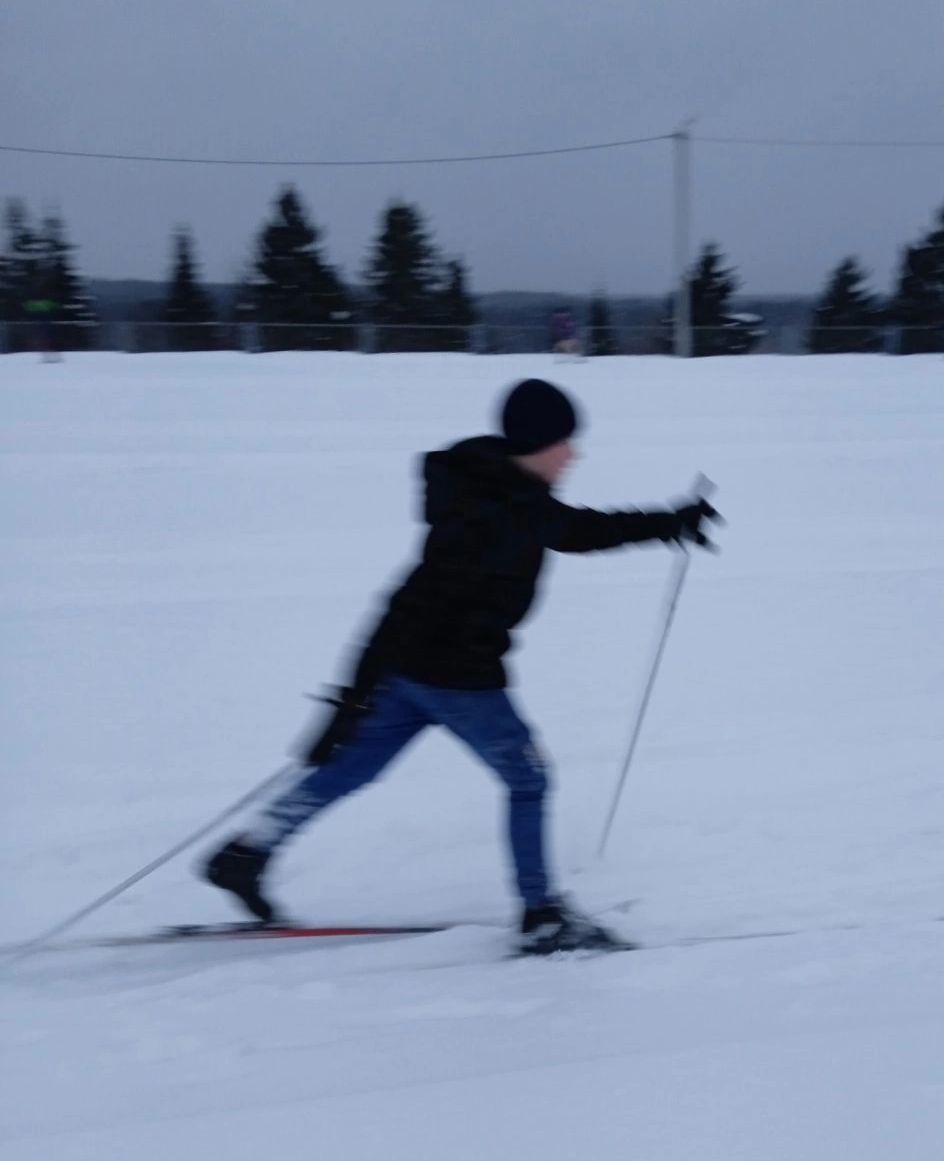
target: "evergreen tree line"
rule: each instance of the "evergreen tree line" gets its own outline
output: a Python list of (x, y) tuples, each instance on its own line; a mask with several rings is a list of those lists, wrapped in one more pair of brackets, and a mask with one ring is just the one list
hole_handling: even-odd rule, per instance
[[(419, 208), (399, 201), (387, 206), (363, 273), (365, 290), (359, 293), (348, 287), (322, 253), (320, 229), (311, 221), (296, 191), (289, 186), (277, 197), (272, 218), (260, 232), (251, 269), (239, 288), (235, 309), (237, 318), (257, 324), (260, 345), (265, 349), (284, 347), (344, 349), (355, 344), (351, 321), (368, 321), (375, 325), (375, 351), (432, 350), (465, 350), (468, 342), (467, 328), (477, 320), (476, 308), (467, 287), (467, 273), (461, 258), (444, 258), (434, 244)], [(287, 322), (303, 329), (290, 333), (282, 328)]]
[[(355, 345), (353, 322), (373, 324), (374, 350), (468, 350), (468, 328), (479, 318), (463, 260), (441, 256), (418, 206), (394, 201), (385, 210), (365, 264), (361, 289), (350, 287), (325, 256), (321, 233), (293, 186), (282, 189), (255, 241), (254, 251), (228, 320), (201, 284), (192, 236), (186, 227), (175, 231), (171, 274), (161, 312), (173, 349), (194, 349), (221, 346), (220, 322), (249, 323), (257, 349), (344, 349)], [(885, 300), (869, 290), (867, 273), (855, 255), (844, 258), (830, 274), (814, 308), (805, 346), (812, 353), (866, 352), (886, 349), (886, 331), (895, 327), (900, 354), (944, 351), (944, 207), (940, 208), (930, 231), (903, 251), (894, 293)], [(94, 309), (74, 266), (63, 222), (57, 215), (47, 216), (35, 228), (23, 203), (11, 200), (6, 209), (6, 248), (0, 256), (0, 320), (70, 324), (68, 346), (83, 347), (96, 322)], [(701, 252), (688, 283), (694, 355), (741, 354), (754, 348), (765, 334), (761, 317), (736, 313), (732, 303), (740, 281), (717, 244), (707, 244)], [(618, 352), (617, 333), (605, 295), (593, 297), (587, 322), (588, 354), (605, 355)], [(670, 300), (653, 339), (656, 350), (672, 351), (674, 300)]]
[[(324, 254), (321, 231), (311, 219), (296, 191), (288, 186), (276, 198), (270, 218), (259, 231), (246, 274), (240, 282), (229, 319), (223, 317), (218, 305), (201, 283), (192, 235), (184, 226), (174, 231), (172, 267), (159, 320), (166, 324), (166, 336), (172, 349), (208, 349), (221, 345), (223, 327), (210, 325), (236, 322), (250, 325), (257, 349), (346, 349), (356, 344), (352, 322), (370, 322), (375, 328), (374, 350), (467, 350), (469, 327), (478, 320), (477, 309), (468, 288), (468, 274), (461, 258), (441, 256), (418, 207), (397, 201), (386, 208), (363, 272), (364, 287), (359, 291), (348, 286)], [(50, 218), (34, 231), (23, 203), (12, 200), (6, 208), (7, 244), (0, 261), (0, 319), (11, 323), (35, 321), (38, 302), (47, 307), (44, 320), (53, 323), (95, 323), (95, 312), (72, 266), (61, 220)], [(84, 342), (69, 327), (68, 346), (84, 346)]]
[[(887, 331), (894, 328), (896, 354), (944, 352), (944, 207), (940, 208), (931, 231), (903, 252), (895, 292), (885, 300), (867, 288), (868, 275), (855, 255), (844, 258), (830, 274), (816, 302), (806, 337), (806, 349), (811, 353), (868, 353), (887, 349)], [(692, 354), (699, 356), (747, 353), (764, 338), (763, 320), (759, 316), (736, 313), (731, 302), (740, 285), (735, 270), (727, 265), (719, 246), (709, 242), (702, 250), (688, 282), (690, 321), (692, 328)], [(600, 356), (615, 353), (616, 346), (606, 299), (598, 294), (591, 301), (589, 323), (590, 353)], [(666, 354), (674, 349), (675, 299), (670, 300), (654, 345)]]

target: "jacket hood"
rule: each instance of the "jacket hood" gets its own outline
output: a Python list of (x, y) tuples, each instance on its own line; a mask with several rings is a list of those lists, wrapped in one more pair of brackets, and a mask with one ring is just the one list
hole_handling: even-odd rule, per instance
[(428, 524), (473, 504), (494, 503), (516, 498), (526, 498), (548, 493), (549, 485), (523, 471), (511, 460), (506, 439), (495, 436), (481, 436), (465, 440), (444, 450), (429, 453), (424, 457), (423, 472), (426, 488), (424, 514)]

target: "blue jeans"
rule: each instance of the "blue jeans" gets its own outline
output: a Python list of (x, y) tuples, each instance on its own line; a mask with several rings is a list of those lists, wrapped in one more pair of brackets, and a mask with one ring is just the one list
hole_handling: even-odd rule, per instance
[(473, 750), (501, 778), (509, 792), (509, 837), (519, 893), (528, 906), (539, 906), (550, 897), (544, 850), (543, 804), (548, 785), (547, 769), (525, 723), (521, 720), (504, 690), (454, 690), (422, 684), (401, 676), (391, 676), (376, 689), (371, 710), (360, 720), (352, 737), (320, 767), (305, 767), (295, 785), (265, 808), (244, 833), (247, 842), (269, 852), (329, 805), (372, 781), (405, 746), (428, 725), (443, 725)]

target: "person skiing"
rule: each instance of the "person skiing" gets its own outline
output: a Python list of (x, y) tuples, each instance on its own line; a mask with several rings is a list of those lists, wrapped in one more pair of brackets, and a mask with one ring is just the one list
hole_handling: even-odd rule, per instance
[(581, 354), (577, 324), (573, 312), (569, 307), (556, 309), (551, 316), (551, 348), (553, 353), (565, 358), (579, 360)]
[(264, 923), (285, 922), (263, 889), (263, 875), (274, 852), (297, 830), (336, 801), (371, 782), (418, 733), (428, 726), (441, 725), (466, 744), (498, 775), (508, 791), (508, 838), (522, 910), (519, 950), (538, 954), (615, 942), (608, 932), (571, 908), (556, 890), (546, 860), (544, 806), (549, 782), (546, 761), (508, 694), (503, 658), (511, 646), (511, 632), (530, 609), (546, 549), (577, 554), (648, 541), (708, 543), (702, 524), (718, 515), (705, 500), (661, 511), (603, 511), (566, 506), (551, 491), (575, 455), (572, 439), (580, 424), (577, 411), (564, 392), (546, 381), (528, 378), (510, 389), (501, 411), (502, 435), (478, 436), (424, 456), (426, 539), (421, 561), (390, 598), (385, 611), (354, 666), (350, 684), (338, 690), (329, 721), (304, 747), (294, 784), (255, 814), (243, 831), (217, 850), (201, 868), (207, 881), (233, 894), (251, 914)]
[(24, 312), (29, 315), (34, 327), (34, 348), (39, 355), (42, 362), (58, 362), (62, 359), (56, 343), (55, 324), (54, 320), (57, 310), (57, 303), (49, 297), (34, 297), (24, 302)]

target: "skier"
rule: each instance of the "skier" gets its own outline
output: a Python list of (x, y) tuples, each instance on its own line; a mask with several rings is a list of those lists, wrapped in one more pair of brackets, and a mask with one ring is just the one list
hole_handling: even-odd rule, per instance
[(56, 342), (54, 318), (57, 310), (57, 303), (48, 297), (36, 297), (25, 301), (24, 310), (34, 322), (34, 348), (39, 355), (42, 362), (60, 362), (61, 358)]
[(206, 880), (235, 895), (259, 921), (278, 924), (280, 915), (263, 890), (263, 874), (272, 855), (290, 835), (338, 799), (368, 784), (425, 726), (442, 725), (466, 744), (499, 776), (509, 794), (509, 842), (523, 908), (519, 950), (536, 954), (613, 942), (609, 933), (572, 909), (555, 890), (545, 857), (544, 804), (548, 780), (544, 757), (508, 695), (502, 658), (511, 646), (510, 633), (531, 607), (545, 551), (589, 552), (645, 541), (709, 543), (701, 525), (718, 514), (705, 500), (662, 511), (601, 511), (567, 506), (552, 496), (552, 487), (575, 456), (572, 439), (580, 421), (572, 403), (562, 391), (541, 379), (518, 382), (506, 397), (501, 414), (503, 435), (474, 437), (424, 457), (425, 517), (429, 527), (421, 562), (393, 594), (346, 687), (339, 689), (329, 722), (300, 755), (301, 766), (293, 785), (256, 814), (244, 831), (215, 852), (201, 870)]
[(551, 340), (552, 352), (559, 356), (561, 360), (568, 359), (578, 361), (581, 357), (580, 347), (577, 324), (571, 308), (561, 308), (554, 311), (551, 318)]

